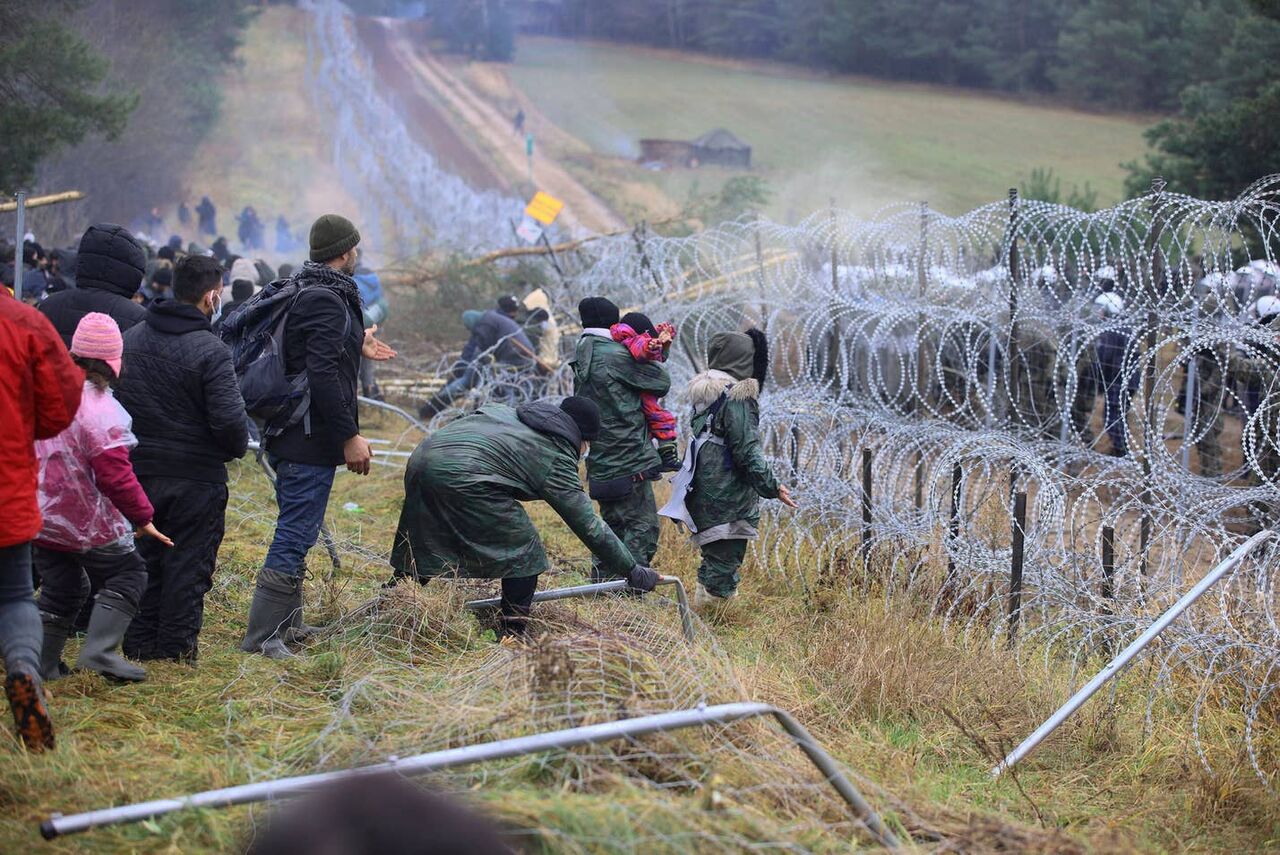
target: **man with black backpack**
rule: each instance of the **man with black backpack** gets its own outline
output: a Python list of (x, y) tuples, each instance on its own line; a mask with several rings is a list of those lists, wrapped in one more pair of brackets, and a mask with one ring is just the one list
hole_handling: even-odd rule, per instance
[(360, 234), (350, 220), (328, 213), (315, 221), (310, 232), (310, 259), (288, 279), (274, 282), (244, 304), (224, 325), (223, 338), (230, 344), (248, 411), (263, 420), (263, 444), (276, 477), (276, 494), (279, 513), (274, 536), (257, 580), (242, 649), (277, 659), (292, 656), (286, 644), (302, 641), (315, 630), (302, 622), (302, 588), (306, 555), (318, 538), (337, 466), (345, 464), (350, 471), (367, 476), (374, 451), (359, 431), (357, 385), (361, 359), (387, 360), (395, 352), (372, 336), (377, 327), (363, 330), (361, 301), (354, 273)]
[(172, 549), (148, 538), (138, 540), (138, 550), (147, 564), (147, 586), (124, 641), (125, 654), (137, 660), (195, 661), (205, 596), (211, 586), (224, 529), (228, 491), (226, 462), (244, 456), (248, 441), (248, 422), (229, 351), (210, 328), (222, 313), (222, 267), (215, 258), (187, 255), (173, 270), (173, 299), (159, 298), (151, 303), (143, 320), (124, 336), (124, 366), (116, 395), (131, 415), (138, 444), (130, 454), (133, 467), (155, 510), (154, 524), (173, 534)]

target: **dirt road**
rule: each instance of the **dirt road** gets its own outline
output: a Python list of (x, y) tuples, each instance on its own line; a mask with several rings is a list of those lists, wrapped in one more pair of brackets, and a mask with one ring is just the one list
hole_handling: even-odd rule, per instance
[[(397, 90), (405, 103), (433, 105), (433, 96), (447, 104), (451, 120), (462, 134), (470, 134), (489, 160), (513, 185), (527, 179), (527, 162), (523, 140), (513, 134), (510, 118), (482, 99), (432, 56), (412, 38), (409, 30), (397, 21), (379, 19), (372, 23), (384, 30), (386, 61), (396, 63), (407, 73), (397, 85)], [(543, 157), (534, 157), (534, 182), (537, 188), (563, 200), (565, 205), (558, 222), (572, 233), (610, 231), (625, 228), (627, 223), (558, 164)], [(438, 127), (438, 119), (428, 119), (426, 131), (435, 140), (432, 128)]]
[(385, 91), (419, 141), (434, 154), (443, 168), (459, 176), (476, 189), (511, 190), (510, 182), (493, 165), (484, 151), (480, 150), (466, 135), (460, 134), (444, 110), (421, 84), (416, 75), (391, 48), (391, 29), (379, 19), (357, 16), (353, 21), (358, 36), (372, 58), (373, 69)]

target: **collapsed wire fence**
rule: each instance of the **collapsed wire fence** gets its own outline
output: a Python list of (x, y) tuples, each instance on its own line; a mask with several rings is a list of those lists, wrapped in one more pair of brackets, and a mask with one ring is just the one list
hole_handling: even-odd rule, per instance
[[(758, 565), (798, 589), (843, 588), (852, 596), (916, 597), (969, 638), (1077, 661), (1117, 649), (1255, 531), (1274, 525), (1280, 513), (1280, 406), (1277, 279), (1280, 178), (1273, 175), (1230, 202), (1202, 202), (1155, 186), (1148, 195), (1093, 214), (1012, 196), (957, 218), (907, 204), (867, 221), (839, 211), (819, 212), (794, 228), (751, 218), (681, 239), (644, 232), (603, 239), (561, 257), (552, 296), (562, 323), (573, 324), (577, 299), (597, 293), (677, 324), (680, 338), (671, 355), (674, 410), (713, 332), (756, 325), (770, 334), (773, 375), (762, 400), (762, 430), (776, 469), (802, 500), (797, 516), (766, 503)], [(1275, 585), (1277, 546), (1268, 544), (1229, 575), (1213, 595), (1166, 631), (1153, 667), (1152, 692), (1190, 680), (1196, 688), (1187, 723), (1203, 766), (1214, 772), (1198, 733), (1203, 715), (1223, 703), (1245, 710), (1243, 748), (1257, 777), (1274, 793), (1277, 757), (1259, 733), (1272, 734), (1280, 652)], [(486, 373), (460, 404), (464, 410), (490, 400), (518, 400), (511, 379)], [(525, 395), (566, 394), (573, 384), (567, 365), (550, 378), (527, 379)], [(458, 415), (455, 408), (433, 419), (435, 426)]]

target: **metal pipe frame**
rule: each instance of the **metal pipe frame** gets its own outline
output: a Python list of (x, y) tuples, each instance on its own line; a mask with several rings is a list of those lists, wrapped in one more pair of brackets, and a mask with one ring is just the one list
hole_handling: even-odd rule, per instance
[[(537, 592), (533, 598), (533, 603), (575, 598), (591, 597), (621, 592), (630, 589), (626, 579), (619, 579), (606, 582), (586, 584)], [(692, 642), (694, 638), (694, 629), (686, 591), (681, 580), (675, 576), (659, 575), (658, 586), (675, 586), (677, 605), (680, 614), (683, 633), (688, 641)], [(499, 608), (501, 601), (499, 597), (466, 602), (465, 607), (473, 612)]]
[(897, 839), (827, 751), (790, 714), (771, 705), (754, 702), (737, 702), (650, 715), (438, 751), (366, 766), (205, 791), (181, 797), (149, 801), (65, 816), (55, 813), (40, 823), (40, 832), (45, 839), (116, 825), (143, 821), (186, 809), (213, 809), (274, 800), (307, 792), (341, 780), (380, 774), (396, 774), (409, 777), (481, 763), (695, 727), (730, 723), (758, 717), (773, 717), (851, 809), (877, 843), (892, 850), (901, 847)]
[(1274, 533), (1269, 529), (1256, 534), (1236, 549), (1163, 614), (1067, 701), (1030, 735), (989, 772), (994, 780), (1026, 757), (1085, 703), (1106, 683), (1115, 676), (1177, 618), (1221, 579), (1233, 570), (1260, 545), (1270, 539)]

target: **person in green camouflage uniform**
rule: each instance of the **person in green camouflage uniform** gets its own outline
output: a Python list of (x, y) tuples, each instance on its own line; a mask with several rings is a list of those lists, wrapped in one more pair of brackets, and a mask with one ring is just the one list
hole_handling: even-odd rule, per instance
[(550, 567), (536, 528), (520, 502), (540, 499), (548, 503), (610, 573), (626, 577), (638, 590), (652, 590), (658, 575), (637, 563), (633, 555), (595, 513), (579, 482), (578, 461), (588, 442), (599, 433), (599, 410), (587, 399), (569, 397), (559, 406), (543, 400), (514, 408), (494, 403), (431, 434), (412, 453), (405, 474), (405, 499), (393, 545), (391, 563), (397, 578), (412, 578), (424, 583), (434, 576), (502, 579), (501, 611), (506, 634), (522, 633), (539, 576)]
[[(641, 564), (650, 564), (658, 548), (659, 524), (652, 482), (660, 476), (661, 459), (649, 435), (647, 422), (641, 406), (640, 394), (647, 391), (661, 398), (670, 390), (670, 378), (662, 363), (636, 361), (625, 346), (613, 340), (609, 328), (619, 322), (619, 309), (603, 297), (588, 297), (578, 305), (583, 329), (573, 360), (574, 394), (594, 401), (600, 410), (601, 430), (586, 461), (591, 497), (599, 503), (601, 517)], [(592, 579), (607, 578), (609, 568), (593, 558)]]
[[(1277, 407), (1276, 377), (1280, 358), (1280, 299), (1268, 295), (1257, 300), (1249, 315), (1257, 326), (1271, 336), (1262, 342), (1251, 341), (1247, 348), (1234, 347), (1231, 358), (1232, 371), (1241, 387), (1245, 408), (1241, 438), (1251, 486), (1275, 484), (1280, 477), (1280, 449), (1276, 433), (1276, 413), (1265, 411)], [(1260, 528), (1275, 525), (1280, 512), (1274, 501), (1254, 501), (1250, 508), (1255, 524)]]
[(790, 507), (796, 507), (787, 488), (778, 482), (762, 452), (759, 434), (759, 394), (768, 364), (767, 346), (763, 333), (753, 329), (749, 333), (723, 332), (713, 335), (708, 351), (708, 370), (693, 377), (687, 392), (693, 406), (691, 436), (709, 435), (699, 454), (685, 506), (697, 530), (690, 538), (701, 550), (696, 600), (701, 606), (734, 597), (740, 580), (739, 572), (750, 540), (757, 537), (760, 498), (777, 498)]

